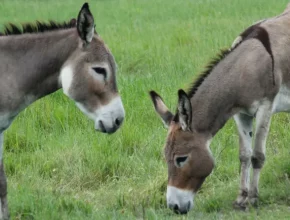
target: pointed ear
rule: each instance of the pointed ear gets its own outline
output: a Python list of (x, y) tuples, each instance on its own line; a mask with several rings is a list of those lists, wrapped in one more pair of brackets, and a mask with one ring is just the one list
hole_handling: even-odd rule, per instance
[(77, 30), (80, 37), (85, 43), (90, 43), (93, 37), (94, 33), (94, 19), (89, 9), (89, 7), (88, 3), (84, 3), (78, 15), (77, 22)]
[(187, 131), (187, 130), (191, 130), (192, 112), (192, 109), (189, 97), (187, 95), (183, 90), (179, 90), (178, 93), (178, 114), (179, 120), (182, 130)]
[(173, 114), (169, 111), (167, 107), (164, 103), (161, 97), (154, 91), (150, 91), (150, 95), (156, 111), (158, 113), (162, 120), (166, 128), (168, 128), (173, 118)]

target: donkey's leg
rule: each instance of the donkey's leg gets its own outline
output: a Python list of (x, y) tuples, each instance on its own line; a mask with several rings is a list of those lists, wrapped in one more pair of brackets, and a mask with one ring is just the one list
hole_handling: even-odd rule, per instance
[(0, 133), (0, 201), (0, 220), (5, 220), (9, 219), (9, 215), (7, 199), (7, 185), (6, 178), (3, 165), (3, 157), (2, 159), (3, 153), (3, 133)]
[(269, 102), (260, 107), (257, 113), (256, 118), (256, 125), (255, 140), (252, 158), (251, 158), (253, 169), (253, 174), (252, 181), (250, 186), (249, 197), (250, 203), (255, 206), (258, 205), (258, 186), (260, 174), (260, 172), (263, 166), (265, 160), (266, 144), (267, 137), (269, 130), (271, 119), (272, 110), (272, 106), (270, 102)]
[(252, 147), (252, 127), (253, 117), (243, 114), (239, 113), (234, 116), (234, 118), (238, 128), (239, 134), (239, 146), (240, 144), (239, 153), (239, 157), (241, 165), (241, 170), (240, 189), (239, 194), (235, 202), (234, 201), (234, 206), (235, 208), (245, 210), (247, 205), (248, 197), (249, 186), (250, 170), (251, 160), (252, 150), (251, 145)]

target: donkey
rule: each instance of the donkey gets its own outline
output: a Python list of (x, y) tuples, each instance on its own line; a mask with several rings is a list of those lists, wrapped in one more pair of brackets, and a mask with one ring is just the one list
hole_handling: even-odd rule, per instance
[[(211, 140), (233, 115), (238, 128), (240, 145), (239, 152), (239, 157), (241, 165), (241, 171), (240, 188), (238, 196), (233, 207), (244, 210), (248, 204), (257, 205), (258, 199), (258, 185), (261, 170), (265, 161), (266, 142), (272, 114), (280, 112), (290, 112), (290, 28), (290, 4), (281, 15), (258, 22), (247, 29), (238, 37), (230, 49), (222, 51), (216, 59), (212, 61), (204, 72), (192, 86), (187, 93), (182, 90), (178, 90), (178, 101), (177, 112), (174, 116), (168, 109), (161, 98), (156, 92), (152, 91), (150, 93), (156, 112), (161, 116), (163, 122), (168, 128), (168, 132), (165, 147), (165, 156), (168, 167), (167, 205), (177, 213), (186, 214), (193, 206), (193, 198), (205, 179), (212, 171), (214, 167), (214, 160), (209, 147)], [(253, 121), (256, 117), (254, 145), (252, 151)], [(250, 183), (250, 167), (252, 163), (253, 175)]]
[(113, 133), (121, 126), (125, 113), (121, 99), (118, 93), (116, 81), (116, 64), (113, 56), (108, 48), (100, 37), (95, 31), (94, 19), (89, 9), (89, 5), (86, 2), (82, 7), (78, 15), (77, 20), (74, 19), (70, 22), (60, 24), (53, 22), (46, 23), (26, 24), (22, 25), (21, 29), (12, 24), (6, 26), (5, 30), (0, 37), (0, 153), (0, 219), (8, 219), (9, 215), (7, 201), (7, 188), (6, 177), (4, 172), (2, 152), (3, 144), (3, 132), (7, 129), (14, 119), (22, 110), (35, 101), (62, 88), (65, 95), (75, 101), (77, 106), (90, 118), (94, 120), (96, 130), (105, 133)]

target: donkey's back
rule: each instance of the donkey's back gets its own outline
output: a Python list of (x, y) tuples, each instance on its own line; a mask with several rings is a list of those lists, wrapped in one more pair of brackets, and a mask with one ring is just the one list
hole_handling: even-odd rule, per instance
[(274, 81), (276, 84), (276, 94), (272, 106), (272, 113), (283, 112), (290, 112), (290, 10), (289, 5), (286, 10), (280, 15), (276, 17), (266, 20), (259, 25), (265, 29), (269, 35), (270, 44), (271, 50), (273, 54), (273, 60), (274, 68), (273, 66)]
[[(238, 63), (235, 69), (238, 69), (240, 73), (244, 75), (244, 87), (250, 87), (253, 89), (243, 89), (244, 97), (248, 92), (251, 97), (249, 97), (251, 105), (250, 106), (246, 105), (248, 109), (254, 109), (254, 111), (247, 111), (254, 114), (261, 103), (257, 103), (266, 98), (272, 102), (272, 112), (275, 113), (283, 111), (290, 111), (290, 3), (283, 13), (277, 16), (259, 21), (248, 28), (238, 36), (232, 45), (233, 52), (227, 59), (228, 63), (235, 66), (234, 58), (236, 53), (236, 63)], [(228, 61), (232, 58), (232, 62)]]

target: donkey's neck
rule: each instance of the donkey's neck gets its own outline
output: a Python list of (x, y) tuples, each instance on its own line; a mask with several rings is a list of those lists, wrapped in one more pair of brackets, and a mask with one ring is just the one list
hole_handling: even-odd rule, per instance
[(12, 36), (6, 36), (0, 37), (0, 56), (1, 60), (0, 69), (0, 78), (5, 78), (5, 73), (7, 79), (9, 78), (14, 80), (14, 84), (17, 88), (17, 95), (25, 97), (28, 95), (33, 96), (37, 99), (54, 92), (60, 88), (58, 81), (58, 78), (60, 70), (63, 65), (76, 49), (78, 45), (78, 36), (75, 28), (67, 29), (35, 34), (27, 34)]
[(236, 76), (226, 74), (226, 71), (223, 71), (223, 65), (219, 65), (213, 69), (212, 73), (210, 73), (204, 81), (198, 88), (196, 92), (191, 99), (192, 108), (192, 127), (196, 130), (200, 132), (204, 132), (209, 134), (210, 136), (214, 136), (225, 124), (229, 118), (233, 116), (239, 109), (236, 105), (237, 95), (235, 85), (229, 82), (235, 81), (231, 78)]

